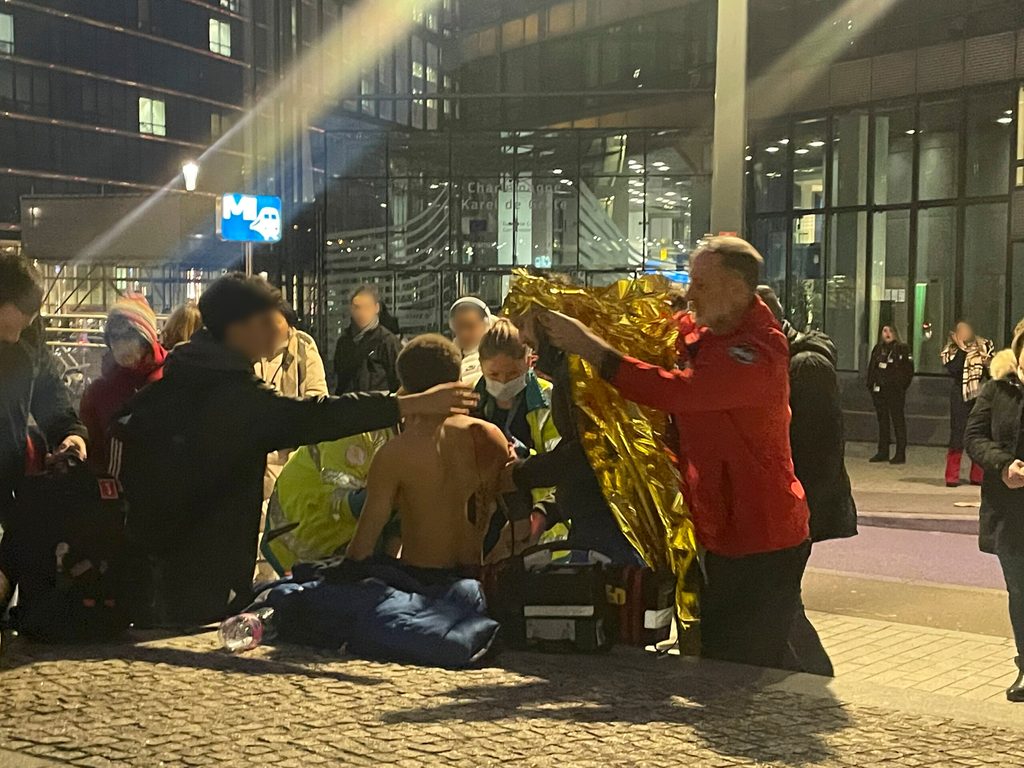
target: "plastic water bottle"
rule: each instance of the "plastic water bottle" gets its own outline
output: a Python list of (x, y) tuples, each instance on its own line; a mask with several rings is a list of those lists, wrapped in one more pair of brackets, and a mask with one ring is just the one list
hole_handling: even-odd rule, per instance
[(247, 651), (273, 639), (276, 633), (273, 626), (274, 609), (269, 607), (260, 609), (254, 612), (248, 612), (227, 618), (220, 626), (218, 632), (218, 638), (225, 650), (232, 653), (237, 653)]

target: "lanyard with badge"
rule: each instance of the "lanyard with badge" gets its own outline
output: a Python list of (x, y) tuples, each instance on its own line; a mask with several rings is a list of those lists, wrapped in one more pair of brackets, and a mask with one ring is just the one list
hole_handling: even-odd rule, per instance
[[(877, 362), (877, 367), (881, 372), (887, 369), (889, 365), (893, 363), (893, 351), (890, 349), (886, 358)], [(877, 393), (881, 391), (881, 385), (876, 383), (873, 388), (873, 392)]]

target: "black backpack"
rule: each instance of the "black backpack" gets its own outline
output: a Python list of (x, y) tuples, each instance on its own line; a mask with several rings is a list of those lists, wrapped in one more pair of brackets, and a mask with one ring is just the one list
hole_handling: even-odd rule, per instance
[(122, 598), (121, 579), (123, 573), (125, 508), (119, 483), (113, 478), (96, 476), (78, 460), (68, 460), (42, 474), (26, 476), (20, 486), (14, 506), (5, 522), (14, 580), (18, 587), (18, 604), (12, 611), (15, 627), (24, 637), (45, 642), (88, 642), (114, 639), (129, 626)]

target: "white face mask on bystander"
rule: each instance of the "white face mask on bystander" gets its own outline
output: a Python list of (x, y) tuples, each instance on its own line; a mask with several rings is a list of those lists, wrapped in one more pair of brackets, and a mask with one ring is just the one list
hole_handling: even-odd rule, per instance
[(516, 398), (525, 388), (527, 381), (527, 373), (523, 374), (504, 383), (490, 378), (485, 378), (486, 391), (499, 402), (509, 402)]

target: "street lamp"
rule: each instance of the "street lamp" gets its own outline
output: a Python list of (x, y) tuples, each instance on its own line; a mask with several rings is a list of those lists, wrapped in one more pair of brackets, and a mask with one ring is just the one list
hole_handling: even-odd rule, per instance
[(193, 192), (196, 190), (198, 176), (200, 168), (196, 161), (188, 160), (182, 166), (182, 173), (186, 191)]

